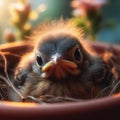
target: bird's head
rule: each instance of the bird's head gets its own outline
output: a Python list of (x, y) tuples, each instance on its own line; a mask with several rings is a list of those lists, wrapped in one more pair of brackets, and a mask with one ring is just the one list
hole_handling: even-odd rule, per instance
[(43, 78), (52, 79), (50, 78), (60, 79), (66, 79), (72, 77), (79, 76), (81, 73), (83, 69), (84, 63), (87, 58), (87, 53), (84, 49), (82, 45), (81, 45), (79, 40), (75, 37), (71, 35), (62, 33), (58, 33), (60, 34), (50, 35), (44, 36), (42, 42), (38, 43), (37, 43), (35, 51), (36, 65), (38, 67), (37, 71), (38, 69), (40, 72), (41, 77)]
[(68, 79), (72, 77), (72, 78), (80, 75), (85, 67), (86, 67), (84, 63), (87, 63), (85, 62), (90, 60), (90, 58), (89, 53), (90, 49), (87, 50), (88, 46), (85, 45), (83, 41), (83, 31), (77, 27), (76, 26), (76, 25), (68, 21), (65, 21), (62, 20), (58, 21), (50, 22), (40, 25), (37, 30), (35, 30), (33, 35), (31, 37), (33, 41), (33, 45), (34, 49), (35, 57), (34, 56), (36, 63), (35, 61), (36, 66), (34, 70), (36, 71), (34, 72), (40, 73), (41, 77), (51, 79), (49, 78), (62, 79)]

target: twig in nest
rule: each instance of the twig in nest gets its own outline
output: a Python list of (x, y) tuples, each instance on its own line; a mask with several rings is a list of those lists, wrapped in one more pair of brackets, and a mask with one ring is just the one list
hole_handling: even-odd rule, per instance
[(0, 81), (0, 100), (8, 100), (8, 96), (7, 87), (6, 83), (5, 83), (2, 81)]
[(57, 96), (47, 95), (43, 95), (43, 96), (38, 97), (40, 98), (36, 98), (32, 96), (28, 96), (25, 100), (26, 101), (27, 100), (31, 100), (37, 103), (41, 103), (39, 104), (43, 103), (41, 104), (52, 103), (59, 103), (72, 102), (78, 102), (83, 101), (81, 99), (77, 99), (68, 97), (63, 97), (59, 96), (55, 97)]
[(47, 103), (59, 103), (72, 102), (79, 102), (83, 100), (69, 97), (63, 97), (59, 96), (55, 97), (57, 96), (47, 95), (43, 95), (45, 96), (40, 96), (40, 100), (41, 100)]
[(21, 93), (17, 91), (15, 87), (13, 85), (11, 81), (7, 72), (7, 60), (3, 53), (1, 52), (3, 51), (0, 51), (0, 55), (1, 55), (4, 61), (4, 71), (6, 78), (2, 76), (0, 76), (1, 79), (5, 81), (7, 85), (15, 91), (15, 93), (19, 95), (22, 100), (25, 98), (21, 95)]
[(45, 102), (43, 102), (43, 101), (32, 96), (27, 96), (27, 98), (25, 98), (23, 102), (28, 101), (30, 100), (31, 102), (31, 100), (36, 103), (39, 103), (42, 104), (40, 103), (45, 104)]
[(109, 95), (109, 96), (114, 94), (118, 91), (117, 90), (120, 86), (120, 81), (118, 81), (110, 92)]
[(115, 64), (115, 63), (112, 59), (112, 57), (110, 60), (114, 68), (114, 69), (113, 73), (116, 80), (115, 79), (113, 85), (114, 83), (113, 87), (114, 86), (110, 92), (109, 95), (111, 95), (117, 92), (119, 87), (120, 90), (120, 65)]

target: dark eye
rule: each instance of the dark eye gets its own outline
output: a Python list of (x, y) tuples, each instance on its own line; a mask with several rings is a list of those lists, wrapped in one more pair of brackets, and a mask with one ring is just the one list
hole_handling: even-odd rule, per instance
[(36, 60), (39, 66), (41, 66), (43, 62), (43, 61), (41, 56), (37, 56)]
[(81, 52), (79, 48), (76, 48), (74, 54), (74, 59), (79, 62), (80, 61), (82, 60), (82, 56)]

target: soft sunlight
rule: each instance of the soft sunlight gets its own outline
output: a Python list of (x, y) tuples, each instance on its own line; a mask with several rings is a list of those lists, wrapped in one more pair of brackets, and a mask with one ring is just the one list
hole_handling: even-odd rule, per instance
[(0, 7), (2, 4), (3, 0), (0, 0)]

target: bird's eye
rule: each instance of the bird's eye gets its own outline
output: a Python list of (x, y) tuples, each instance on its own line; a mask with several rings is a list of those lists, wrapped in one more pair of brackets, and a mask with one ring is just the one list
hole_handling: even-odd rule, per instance
[(79, 48), (76, 48), (74, 52), (74, 58), (77, 62), (81, 62), (83, 58), (82, 54)]
[(43, 62), (42, 57), (41, 56), (37, 56), (36, 59), (37, 62), (39, 66), (41, 66)]

